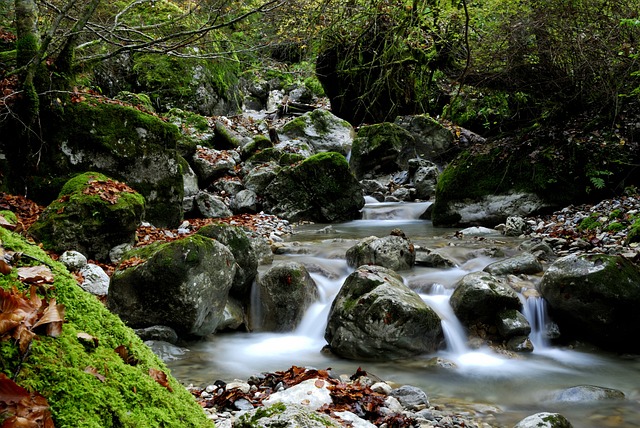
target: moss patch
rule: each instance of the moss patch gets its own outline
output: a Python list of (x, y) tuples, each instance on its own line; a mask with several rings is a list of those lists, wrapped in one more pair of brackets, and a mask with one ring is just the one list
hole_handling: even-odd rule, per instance
[[(20, 236), (0, 228), (0, 239), (5, 249), (21, 252), (44, 261), (51, 267), (55, 277), (55, 286), (46, 293), (48, 298), (54, 297), (66, 307), (66, 322), (59, 338), (39, 337), (32, 345), (30, 352), (19, 370), (15, 347), (12, 342), (3, 342), (0, 346), (3, 372), (10, 376), (17, 371), (16, 382), (27, 389), (37, 391), (46, 397), (51, 407), (55, 424), (59, 427), (201, 427), (212, 426), (191, 395), (170, 375), (169, 382), (173, 393), (156, 382), (147, 374), (151, 367), (169, 373), (166, 367), (118, 317), (108, 311), (97, 299), (81, 290), (63, 265), (50, 259), (40, 248), (29, 244)], [(135, 366), (126, 364), (113, 349), (121, 345), (126, 346), (130, 354), (139, 361)], [(0, 285), (5, 289), (15, 286), (24, 289), (23, 285), (16, 280), (16, 274), (10, 274), (0, 278)], [(99, 344), (95, 347), (85, 347), (76, 337), (81, 331), (97, 338)], [(105, 377), (104, 382), (84, 371), (89, 366)]]

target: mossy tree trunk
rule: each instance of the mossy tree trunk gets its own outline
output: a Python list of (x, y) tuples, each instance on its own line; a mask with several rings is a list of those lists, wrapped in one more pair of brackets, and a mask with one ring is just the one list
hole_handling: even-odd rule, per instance
[(39, 103), (38, 92), (35, 85), (36, 74), (41, 62), (40, 45), (40, 39), (37, 26), (38, 14), (38, 9), (35, 1), (31, 0), (15, 0), (15, 21), (18, 40), (16, 44), (17, 54), (17, 65), (20, 71), (21, 89), (23, 93), (18, 111), (20, 118), (26, 127), (30, 128), (37, 122), (39, 114)]

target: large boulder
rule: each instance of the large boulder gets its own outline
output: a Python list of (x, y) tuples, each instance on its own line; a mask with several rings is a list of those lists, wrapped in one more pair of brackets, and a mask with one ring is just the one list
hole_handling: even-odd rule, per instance
[(151, 115), (132, 108), (110, 103), (93, 104), (85, 102), (67, 104), (63, 112), (46, 118), (49, 127), (46, 131), (48, 146), (59, 148), (46, 152), (50, 159), (44, 158), (40, 169), (31, 188), (37, 200), (48, 197), (42, 192), (61, 189), (60, 177), (70, 178), (73, 174), (89, 171), (98, 171), (118, 180), (125, 182), (145, 197), (146, 202), (145, 219), (159, 227), (177, 227), (182, 220), (183, 186), (183, 171), (177, 149), (177, 143), (181, 137), (177, 127)]
[(418, 295), (404, 284), (401, 276), (389, 269), (378, 266), (361, 266), (347, 278), (332, 304), (325, 333), (325, 337), (333, 352), (344, 358), (374, 360), (390, 360), (409, 357), (435, 351), (444, 339), (439, 317)]
[(449, 161), (458, 153), (457, 147), (454, 146), (454, 137), (452, 132), (437, 121), (427, 114), (422, 115), (406, 116), (400, 116), (395, 119), (394, 123), (406, 130), (414, 137), (416, 150), (416, 155), (421, 158), (432, 160)]
[(385, 123), (363, 126), (359, 130), (353, 142), (351, 155), (349, 163), (354, 174), (358, 179), (369, 178), (408, 169), (408, 160), (416, 157), (414, 137), (404, 129), (392, 123)]
[(331, 152), (323, 152), (315, 155), (298, 164), (282, 169), (277, 176), (267, 187), (264, 192), (264, 205), (271, 213), (291, 221), (306, 220), (329, 223), (354, 219), (360, 216), (359, 210), (364, 206), (364, 198), (362, 190), (358, 182), (351, 173), (345, 157), (339, 153)]
[(246, 304), (249, 301), (252, 284), (257, 275), (258, 257), (246, 232), (240, 227), (220, 223), (216, 224), (207, 225), (199, 229), (198, 234), (214, 239), (227, 247), (233, 255), (236, 263), (236, 270), (232, 286), (230, 290), (230, 294)]
[(29, 233), (42, 243), (45, 248), (61, 253), (67, 250), (76, 250), (89, 257), (102, 261), (108, 261), (110, 250), (117, 245), (125, 243), (134, 244), (136, 228), (140, 225), (145, 208), (145, 202), (143, 197), (125, 184), (113, 180), (100, 173), (89, 172), (77, 176), (66, 183), (55, 201), (46, 208), (37, 221), (29, 228)]
[(406, 237), (395, 235), (392, 235), (380, 238), (373, 236), (365, 238), (347, 250), (346, 255), (347, 264), (352, 267), (358, 267), (364, 265), (379, 265), (397, 271), (410, 269), (415, 265), (416, 253), (412, 244)]
[(310, 276), (304, 265), (294, 262), (288, 262), (271, 267), (258, 281), (260, 305), (259, 312), (260, 319), (254, 322), (255, 326), (266, 331), (291, 331), (299, 324), (310, 305), (318, 299), (318, 290), (315, 282)]
[(543, 267), (539, 260), (531, 253), (525, 252), (521, 254), (502, 260), (494, 262), (485, 267), (483, 270), (493, 275), (503, 275), (512, 274), (516, 275), (525, 274), (536, 274), (543, 271)]
[(335, 116), (327, 110), (321, 109), (316, 109), (312, 111), (294, 119), (288, 122), (279, 130), (279, 134), (288, 139), (300, 139), (309, 143), (314, 148), (316, 152), (324, 152), (328, 151), (340, 153), (345, 156), (350, 152), (355, 132), (350, 123)]
[(156, 325), (164, 325), (172, 328), (181, 336), (205, 336), (214, 332), (224, 317), (223, 313), (236, 270), (236, 264), (232, 253), (226, 246), (212, 239), (202, 236), (195, 235), (166, 243), (157, 243), (130, 251), (112, 276), (106, 305), (131, 327), (140, 328)]
[(569, 255), (555, 261), (545, 273), (539, 285), (539, 290), (547, 302), (550, 314), (560, 327), (563, 337), (568, 338), (580, 338), (613, 350), (628, 351), (640, 350), (637, 338), (640, 332), (640, 268), (627, 259), (621, 256), (593, 255)]
[(453, 311), (464, 325), (471, 326), (481, 323), (495, 326), (500, 321), (499, 314), (504, 311), (511, 309), (518, 310), (522, 309), (522, 304), (516, 292), (502, 280), (488, 273), (482, 272), (473, 272), (460, 279), (456, 285), (450, 301)]

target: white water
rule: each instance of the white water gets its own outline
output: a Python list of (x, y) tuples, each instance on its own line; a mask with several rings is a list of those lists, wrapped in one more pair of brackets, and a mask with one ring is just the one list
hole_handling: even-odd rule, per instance
[[(582, 352), (551, 346), (545, 336), (545, 324), (548, 320), (543, 300), (531, 298), (525, 301), (523, 312), (532, 325), (531, 339), (536, 352), (510, 359), (486, 349), (470, 349), (464, 328), (456, 318), (449, 304), (449, 298), (457, 281), (467, 273), (481, 269), (495, 260), (476, 252), (476, 248), (466, 249), (444, 236), (448, 231), (432, 229), (430, 222), (414, 219), (362, 220), (333, 226), (334, 231), (330, 236), (313, 234), (324, 225), (309, 226), (291, 239), (304, 242), (308, 255), (278, 255), (275, 262), (293, 259), (310, 266), (320, 267), (312, 275), (318, 286), (320, 298), (308, 311), (297, 329), (290, 333), (241, 333), (219, 334), (192, 345), (184, 359), (168, 363), (174, 375), (185, 383), (208, 384), (217, 379), (245, 379), (256, 373), (284, 370), (293, 365), (332, 368), (335, 373), (353, 374), (358, 366), (389, 381), (418, 386), (427, 392), (432, 402), (454, 397), (476, 404), (486, 403), (499, 407), (498, 413), (489, 412), (489, 421), (508, 428), (527, 415), (543, 411), (558, 411), (568, 417), (575, 427), (595, 428), (605, 426), (640, 427), (640, 359)], [(409, 361), (380, 363), (343, 360), (321, 351), (326, 344), (323, 337), (328, 313), (333, 298), (351, 270), (339, 255), (354, 243), (353, 239), (372, 234), (383, 236), (399, 224), (411, 239), (425, 246), (438, 246), (458, 262), (458, 267), (447, 269), (415, 268), (411, 271), (401, 272), (406, 281), (440, 316), (447, 343), (446, 349), (435, 354), (421, 356)], [(629, 399), (624, 402), (581, 405), (549, 402), (547, 397), (554, 391), (582, 384), (593, 384), (622, 390)], [(435, 356), (455, 364), (455, 368), (433, 367), (429, 362)], [(393, 204), (370, 204), (366, 209), (386, 211)], [(401, 212), (417, 212), (423, 209), (408, 209)]]

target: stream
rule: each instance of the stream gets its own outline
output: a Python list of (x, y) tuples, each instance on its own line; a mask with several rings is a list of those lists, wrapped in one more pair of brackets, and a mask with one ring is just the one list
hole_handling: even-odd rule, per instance
[[(217, 380), (245, 379), (257, 373), (286, 370), (293, 365), (323, 369), (332, 368), (333, 373), (352, 375), (359, 367), (391, 383), (416, 385), (427, 393), (431, 402), (445, 408), (480, 412), (492, 426), (511, 427), (526, 416), (543, 411), (563, 413), (576, 428), (617, 427), (640, 427), (640, 357), (597, 352), (590, 349), (572, 349), (550, 346), (543, 333), (549, 321), (542, 298), (523, 298), (525, 315), (532, 326), (531, 340), (535, 348), (534, 352), (511, 358), (485, 348), (472, 349), (468, 344), (465, 331), (449, 306), (449, 298), (457, 281), (468, 273), (480, 270), (498, 258), (487, 257), (485, 249), (498, 247), (506, 255), (516, 254), (520, 239), (505, 237), (497, 233), (479, 238), (453, 239), (454, 230), (434, 228), (430, 221), (417, 219), (430, 203), (377, 203), (367, 200), (362, 219), (328, 226), (318, 224), (297, 226), (295, 234), (286, 238), (288, 254), (275, 255), (274, 264), (283, 261), (297, 261), (306, 265), (318, 287), (320, 298), (307, 312), (299, 327), (291, 333), (241, 332), (218, 334), (188, 346), (189, 351), (181, 358), (167, 362), (174, 376), (185, 384), (207, 385)], [(445, 269), (418, 267), (400, 273), (406, 282), (441, 318), (447, 346), (444, 350), (408, 360), (385, 362), (354, 361), (341, 359), (321, 350), (326, 344), (323, 336), (330, 305), (347, 275), (353, 271), (344, 261), (344, 254), (357, 240), (371, 235), (386, 236), (393, 228), (401, 228), (416, 246), (440, 249), (458, 263), (456, 267)], [(578, 385), (594, 385), (617, 389), (625, 393), (627, 400), (581, 403), (552, 401), (554, 392)], [(541, 276), (522, 278), (525, 283), (535, 287)], [(260, 266), (261, 275), (272, 266)]]

